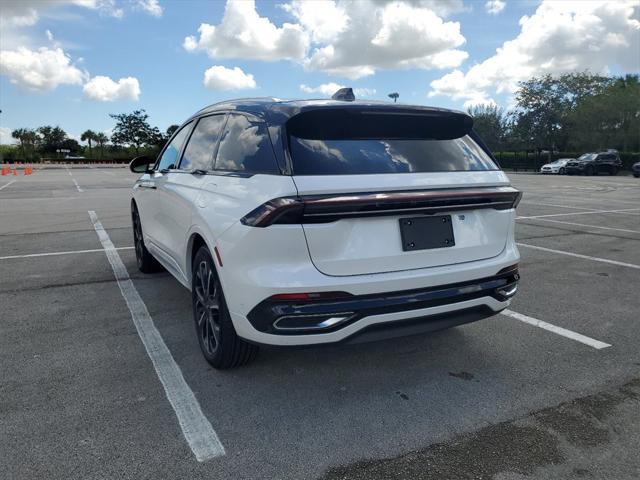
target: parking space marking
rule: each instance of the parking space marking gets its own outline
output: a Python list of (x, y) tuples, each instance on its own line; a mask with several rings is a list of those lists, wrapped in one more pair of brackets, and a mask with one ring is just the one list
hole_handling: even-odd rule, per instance
[(13, 180), (9, 182), (1, 186), (0, 185), (0, 190), (1, 190), (16, 182), (16, 180)]
[(71, 177), (74, 184), (78, 191), (78, 192), (82, 193), (83, 191), (79, 185), (76, 180), (73, 176), (70, 170), (66, 167), (67, 172)]
[(613, 213), (622, 213), (635, 212), (640, 211), (640, 208), (634, 208), (630, 209), (608, 210), (595, 210), (583, 212), (560, 213), (556, 214), (550, 214), (531, 216), (517, 216), (516, 219), (531, 219), (552, 217), (563, 216), (586, 215), (592, 214)]
[(628, 263), (607, 259), (580, 254), (576, 253), (553, 249), (548, 248), (544, 247), (521, 243), (517, 242), (516, 244), (519, 246), (552, 253), (560, 254), (594, 261), (620, 266), (632, 268), (636, 269), (640, 269), (640, 265)]
[(501, 312), (501, 314), (520, 321), (543, 329), (571, 339), (597, 349), (603, 349), (611, 346), (611, 345), (572, 331), (534, 318), (529, 316), (525, 315), (506, 309)]
[(592, 208), (582, 207), (564, 205), (545, 203), (532, 202), (524, 201), (526, 202), (521, 201), (520, 204), (536, 206), (546, 206), (562, 208), (568, 209), (587, 210), (592, 210), (590, 211), (597, 210)]
[[(87, 253), (104, 252), (103, 248), (98, 249), (93, 249), (79, 250), (69, 251), (51, 252), (30, 254), (26, 254), (5, 256), (1, 256), (0, 260), (15, 259), (27, 258), (42, 257), (53, 256), (66, 255)], [(128, 246), (126, 247), (113, 247), (117, 250), (128, 250), (136, 248), (132, 246)]]
[[(640, 234), (640, 231), (636, 230), (625, 229), (610, 227), (591, 225), (579, 223), (556, 220), (545, 218), (536, 218), (532, 219), (527, 219), (529, 220), (546, 222), (550, 222), (562, 224), (585, 227), (599, 229), (615, 231), (630, 233), (635, 233)], [(534, 224), (528, 224), (531, 225), (536, 225)]]
[(204, 414), (193, 392), (186, 382), (179, 367), (172, 356), (131, 279), (126, 268), (106, 231), (94, 211), (88, 211), (89, 215), (108, 260), (111, 265), (122, 295), (130, 311), (133, 322), (156, 372), (163, 386), (167, 397), (176, 414), (182, 432), (197, 460), (201, 462), (226, 454), (224, 448), (211, 424)]
[(82, 193), (83, 191), (84, 190), (80, 188), (80, 187), (75, 179), (75, 178), (72, 177), (72, 180), (76, 187), (77, 188), (78, 192)]

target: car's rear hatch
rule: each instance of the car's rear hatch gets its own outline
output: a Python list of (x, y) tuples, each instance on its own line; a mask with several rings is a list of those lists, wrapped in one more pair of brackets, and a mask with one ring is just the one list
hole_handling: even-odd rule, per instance
[(338, 276), (371, 274), (456, 264), (495, 257), (504, 249), (513, 221), (513, 207), (520, 197), (471, 131), (472, 121), (466, 114), (437, 110), (407, 109), (374, 111), (351, 108), (314, 111), (297, 115), (288, 123), (289, 147), (293, 168), (293, 176), (303, 207), (301, 218), (311, 259), (318, 270), (327, 275)]

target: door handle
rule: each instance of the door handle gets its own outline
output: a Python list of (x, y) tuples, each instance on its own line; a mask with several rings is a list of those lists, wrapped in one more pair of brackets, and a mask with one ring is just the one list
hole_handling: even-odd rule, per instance
[(139, 183), (138, 186), (139, 188), (154, 189), (154, 190), (158, 188), (153, 184), (151, 183)]

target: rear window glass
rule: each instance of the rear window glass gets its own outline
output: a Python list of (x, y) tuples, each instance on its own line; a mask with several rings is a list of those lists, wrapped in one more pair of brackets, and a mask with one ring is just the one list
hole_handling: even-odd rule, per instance
[(330, 175), (437, 172), (446, 171), (475, 171), (498, 170), (497, 166), (486, 152), (467, 134), (459, 138), (443, 140), (427, 139), (345, 139), (329, 140), (307, 139), (290, 136), (290, 146), (294, 175)]

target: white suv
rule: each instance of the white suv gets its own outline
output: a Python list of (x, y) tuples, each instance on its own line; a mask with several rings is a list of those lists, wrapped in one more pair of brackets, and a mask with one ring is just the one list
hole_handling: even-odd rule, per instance
[(157, 270), (160, 264), (191, 292), (196, 330), (205, 359), (216, 368), (236, 367), (254, 358), (259, 344), (290, 346), (366, 340), (437, 330), (489, 317), (507, 307), (517, 288), (519, 255), (514, 239), (515, 208), (522, 194), (512, 186), (480, 138), (472, 131), (472, 118), (461, 112), (425, 107), (370, 102), (331, 100), (281, 101), (274, 99), (248, 99), (215, 104), (196, 113), (178, 129), (155, 161), (141, 156), (131, 162), (132, 171), (143, 174), (135, 184), (131, 205), (138, 267), (145, 273)]

